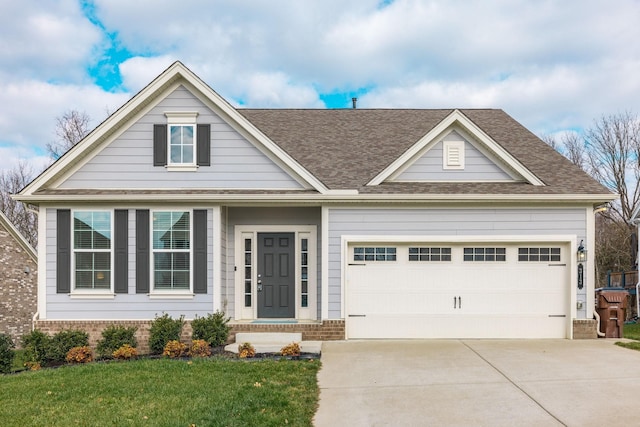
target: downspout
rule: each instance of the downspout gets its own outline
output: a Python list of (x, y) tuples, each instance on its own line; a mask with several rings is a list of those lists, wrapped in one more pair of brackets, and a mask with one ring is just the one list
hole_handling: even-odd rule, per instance
[(36, 311), (33, 317), (32, 318), (32, 333), (35, 329), (35, 323), (37, 319), (38, 321), (39, 315), (39, 311)]
[(594, 316), (597, 322), (597, 326), (596, 330), (598, 338), (599, 337), (605, 337), (605, 333), (601, 332), (600, 329), (600, 317), (598, 313), (594, 309)]

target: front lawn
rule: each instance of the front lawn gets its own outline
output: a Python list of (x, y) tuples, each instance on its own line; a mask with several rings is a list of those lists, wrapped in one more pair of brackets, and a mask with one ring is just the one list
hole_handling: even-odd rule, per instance
[(278, 426), (286, 425), (311, 426), (318, 399), (316, 375), (320, 365), (319, 361), (260, 360), (244, 361), (221, 359), (196, 359), (192, 361), (164, 359), (143, 359), (129, 362), (94, 363), (0, 376), (0, 419), (3, 425), (92, 426)]
[(628, 339), (635, 340), (634, 342), (616, 342), (615, 344), (622, 347), (635, 350), (640, 350), (640, 324), (635, 323), (633, 324), (624, 324), (623, 329), (623, 337)]

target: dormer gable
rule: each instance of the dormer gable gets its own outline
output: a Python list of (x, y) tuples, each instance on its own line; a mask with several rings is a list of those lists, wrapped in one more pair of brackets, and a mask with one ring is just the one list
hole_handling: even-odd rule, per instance
[(366, 185), (373, 186), (386, 182), (489, 182), (525, 182), (538, 186), (544, 186), (543, 182), (460, 111), (455, 110), (444, 119), (374, 178)]

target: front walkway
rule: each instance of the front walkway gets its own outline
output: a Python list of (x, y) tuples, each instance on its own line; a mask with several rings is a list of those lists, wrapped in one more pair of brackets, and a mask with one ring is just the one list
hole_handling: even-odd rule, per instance
[(319, 374), (320, 402), (314, 421), (317, 427), (345, 425), (354, 426), (606, 426), (640, 425), (640, 352), (614, 346), (615, 340), (472, 340), (360, 341), (325, 342), (322, 349), (322, 367)]

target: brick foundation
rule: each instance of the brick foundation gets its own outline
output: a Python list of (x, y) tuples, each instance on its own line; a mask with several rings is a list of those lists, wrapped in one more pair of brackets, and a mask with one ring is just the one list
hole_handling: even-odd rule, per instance
[[(111, 321), (69, 321), (47, 320), (36, 320), (34, 327), (50, 335), (54, 334), (62, 330), (81, 330), (89, 334), (89, 345), (95, 350), (98, 342), (102, 337), (102, 331), (113, 324), (127, 327), (137, 327), (136, 336), (138, 344), (137, 350), (141, 355), (150, 353), (148, 342), (151, 320)], [(321, 323), (299, 324), (256, 324), (248, 323), (236, 324), (228, 323), (231, 328), (228, 343), (235, 342), (235, 333), (240, 332), (301, 332), (304, 340), (310, 341), (343, 340), (345, 336), (345, 325), (344, 320), (328, 320)], [(186, 343), (191, 340), (192, 331), (190, 321), (185, 321), (180, 340)]]
[(573, 339), (597, 339), (597, 321), (594, 319), (573, 319)]
[(322, 341), (345, 340), (345, 324), (344, 320), (326, 320), (320, 323), (279, 324), (266, 324), (252, 323), (230, 324), (232, 329), (229, 338), (231, 342), (235, 342), (235, 334), (239, 332), (245, 332), (258, 333), (262, 332), (277, 333), (285, 333), (289, 332), (302, 333), (302, 339), (305, 341)]

